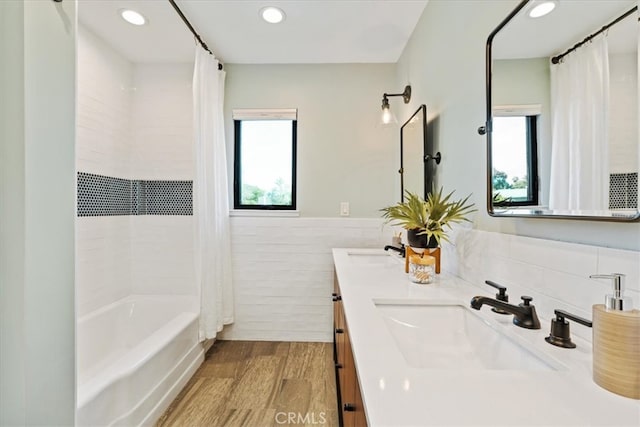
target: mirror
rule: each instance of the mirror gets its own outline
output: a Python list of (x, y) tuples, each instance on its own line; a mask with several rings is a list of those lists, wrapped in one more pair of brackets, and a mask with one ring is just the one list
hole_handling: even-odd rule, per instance
[(404, 201), (406, 190), (419, 195), (425, 199), (427, 195), (427, 189), (430, 189), (433, 175), (428, 169), (430, 156), (427, 156), (427, 138), (426, 105), (422, 104), (405, 123), (401, 126), (400, 133), (400, 169), (401, 201)]
[(640, 162), (638, 95), (638, 0), (593, 0), (557, 1), (552, 13), (533, 19), (529, 13), (541, 2), (525, 0), (492, 32), (487, 41), (487, 121), (484, 128), (487, 134), (487, 209), (491, 216), (542, 217), (621, 221), (640, 220), (638, 205), (638, 174)]

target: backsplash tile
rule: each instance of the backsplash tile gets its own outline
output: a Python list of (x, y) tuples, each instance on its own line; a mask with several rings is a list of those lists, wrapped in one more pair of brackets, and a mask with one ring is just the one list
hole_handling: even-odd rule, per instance
[(640, 306), (640, 252), (627, 251), (609, 248), (598, 248), (598, 259), (597, 274), (624, 273), (626, 276), (625, 284), (628, 291), (636, 293), (636, 295), (631, 295), (634, 299), (636, 306)]
[(77, 178), (77, 216), (148, 215), (193, 215), (193, 181), (181, 181), (169, 180), (165, 181), (147, 180), (131, 180), (87, 173), (78, 171)]
[[(593, 305), (603, 303), (606, 294), (611, 293), (608, 281), (589, 279), (590, 274), (623, 273), (627, 275), (627, 295), (633, 299), (635, 308), (640, 306), (640, 252), (598, 247), (573, 243), (561, 242), (479, 230), (457, 229), (454, 233), (453, 245), (447, 243), (443, 249), (443, 268), (448, 272), (456, 275), (477, 286), (479, 295), (493, 296), (496, 291), (484, 284), (484, 280), (492, 280), (508, 287), (510, 302), (517, 305), (522, 295), (532, 296), (544, 329), (548, 329), (555, 309), (562, 309), (591, 320)], [(577, 326), (572, 328), (572, 333), (590, 342), (592, 338), (591, 328)]]
[(541, 239), (529, 238), (525, 238), (518, 236), (512, 236), (512, 242), (508, 253), (511, 258), (527, 263), (537, 265), (544, 268), (572, 274), (581, 274), (585, 271), (591, 270), (595, 272), (597, 257), (597, 251), (595, 247)]

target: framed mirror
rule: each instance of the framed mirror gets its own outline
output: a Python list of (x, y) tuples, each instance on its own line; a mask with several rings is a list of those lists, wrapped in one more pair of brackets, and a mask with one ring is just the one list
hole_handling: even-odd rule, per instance
[(432, 185), (432, 178), (433, 174), (429, 170), (429, 160), (431, 157), (427, 155), (428, 146), (427, 141), (426, 105), (422, 104), (401, 127), (400, 132), (400, 168), (398, 172), (400, 173), (401, 201), (405, 199), (405, 189), (426, 199), (428, 190)]
[(640, 219), (638, 203), (638, 174), (640, 167), (638, 57), (639, 24), (636, 0), (590, 0), (554, 1), (555, 7), (550, 13), (536, 18), (534, 8), (545, 2), (524, 0), (498, 26), (488, 38), (486, 53), (486, 74), (487, 119), (484, 129), (487, 135), (487, 209), (491, 216), (562, 218), (619, 221), (635, 221)]

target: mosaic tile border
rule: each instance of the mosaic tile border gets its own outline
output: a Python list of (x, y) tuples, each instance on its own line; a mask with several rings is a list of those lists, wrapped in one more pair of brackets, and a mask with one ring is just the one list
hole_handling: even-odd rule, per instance
[(609, 197), (609, 209), (638, 209), (638, 172), (632, 173), (622, 173), (610, 174)]
[(94, 216), (135, 215), (193, 215), (193, 181), (161, 180), (131, 180), (100, 175), (83, 172), (77, 172), (77, 217)]

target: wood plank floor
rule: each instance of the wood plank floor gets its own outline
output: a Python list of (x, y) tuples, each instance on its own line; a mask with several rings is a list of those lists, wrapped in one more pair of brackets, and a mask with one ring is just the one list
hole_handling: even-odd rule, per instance
[(227, 427), (244, 426), (248, 427), (299, 426), (338, 426), (338, 421), (332, 343), (217, 341), (207, 354), (204, 362), (157, 423), (156, 427), (178, 426), (183, 427)]

